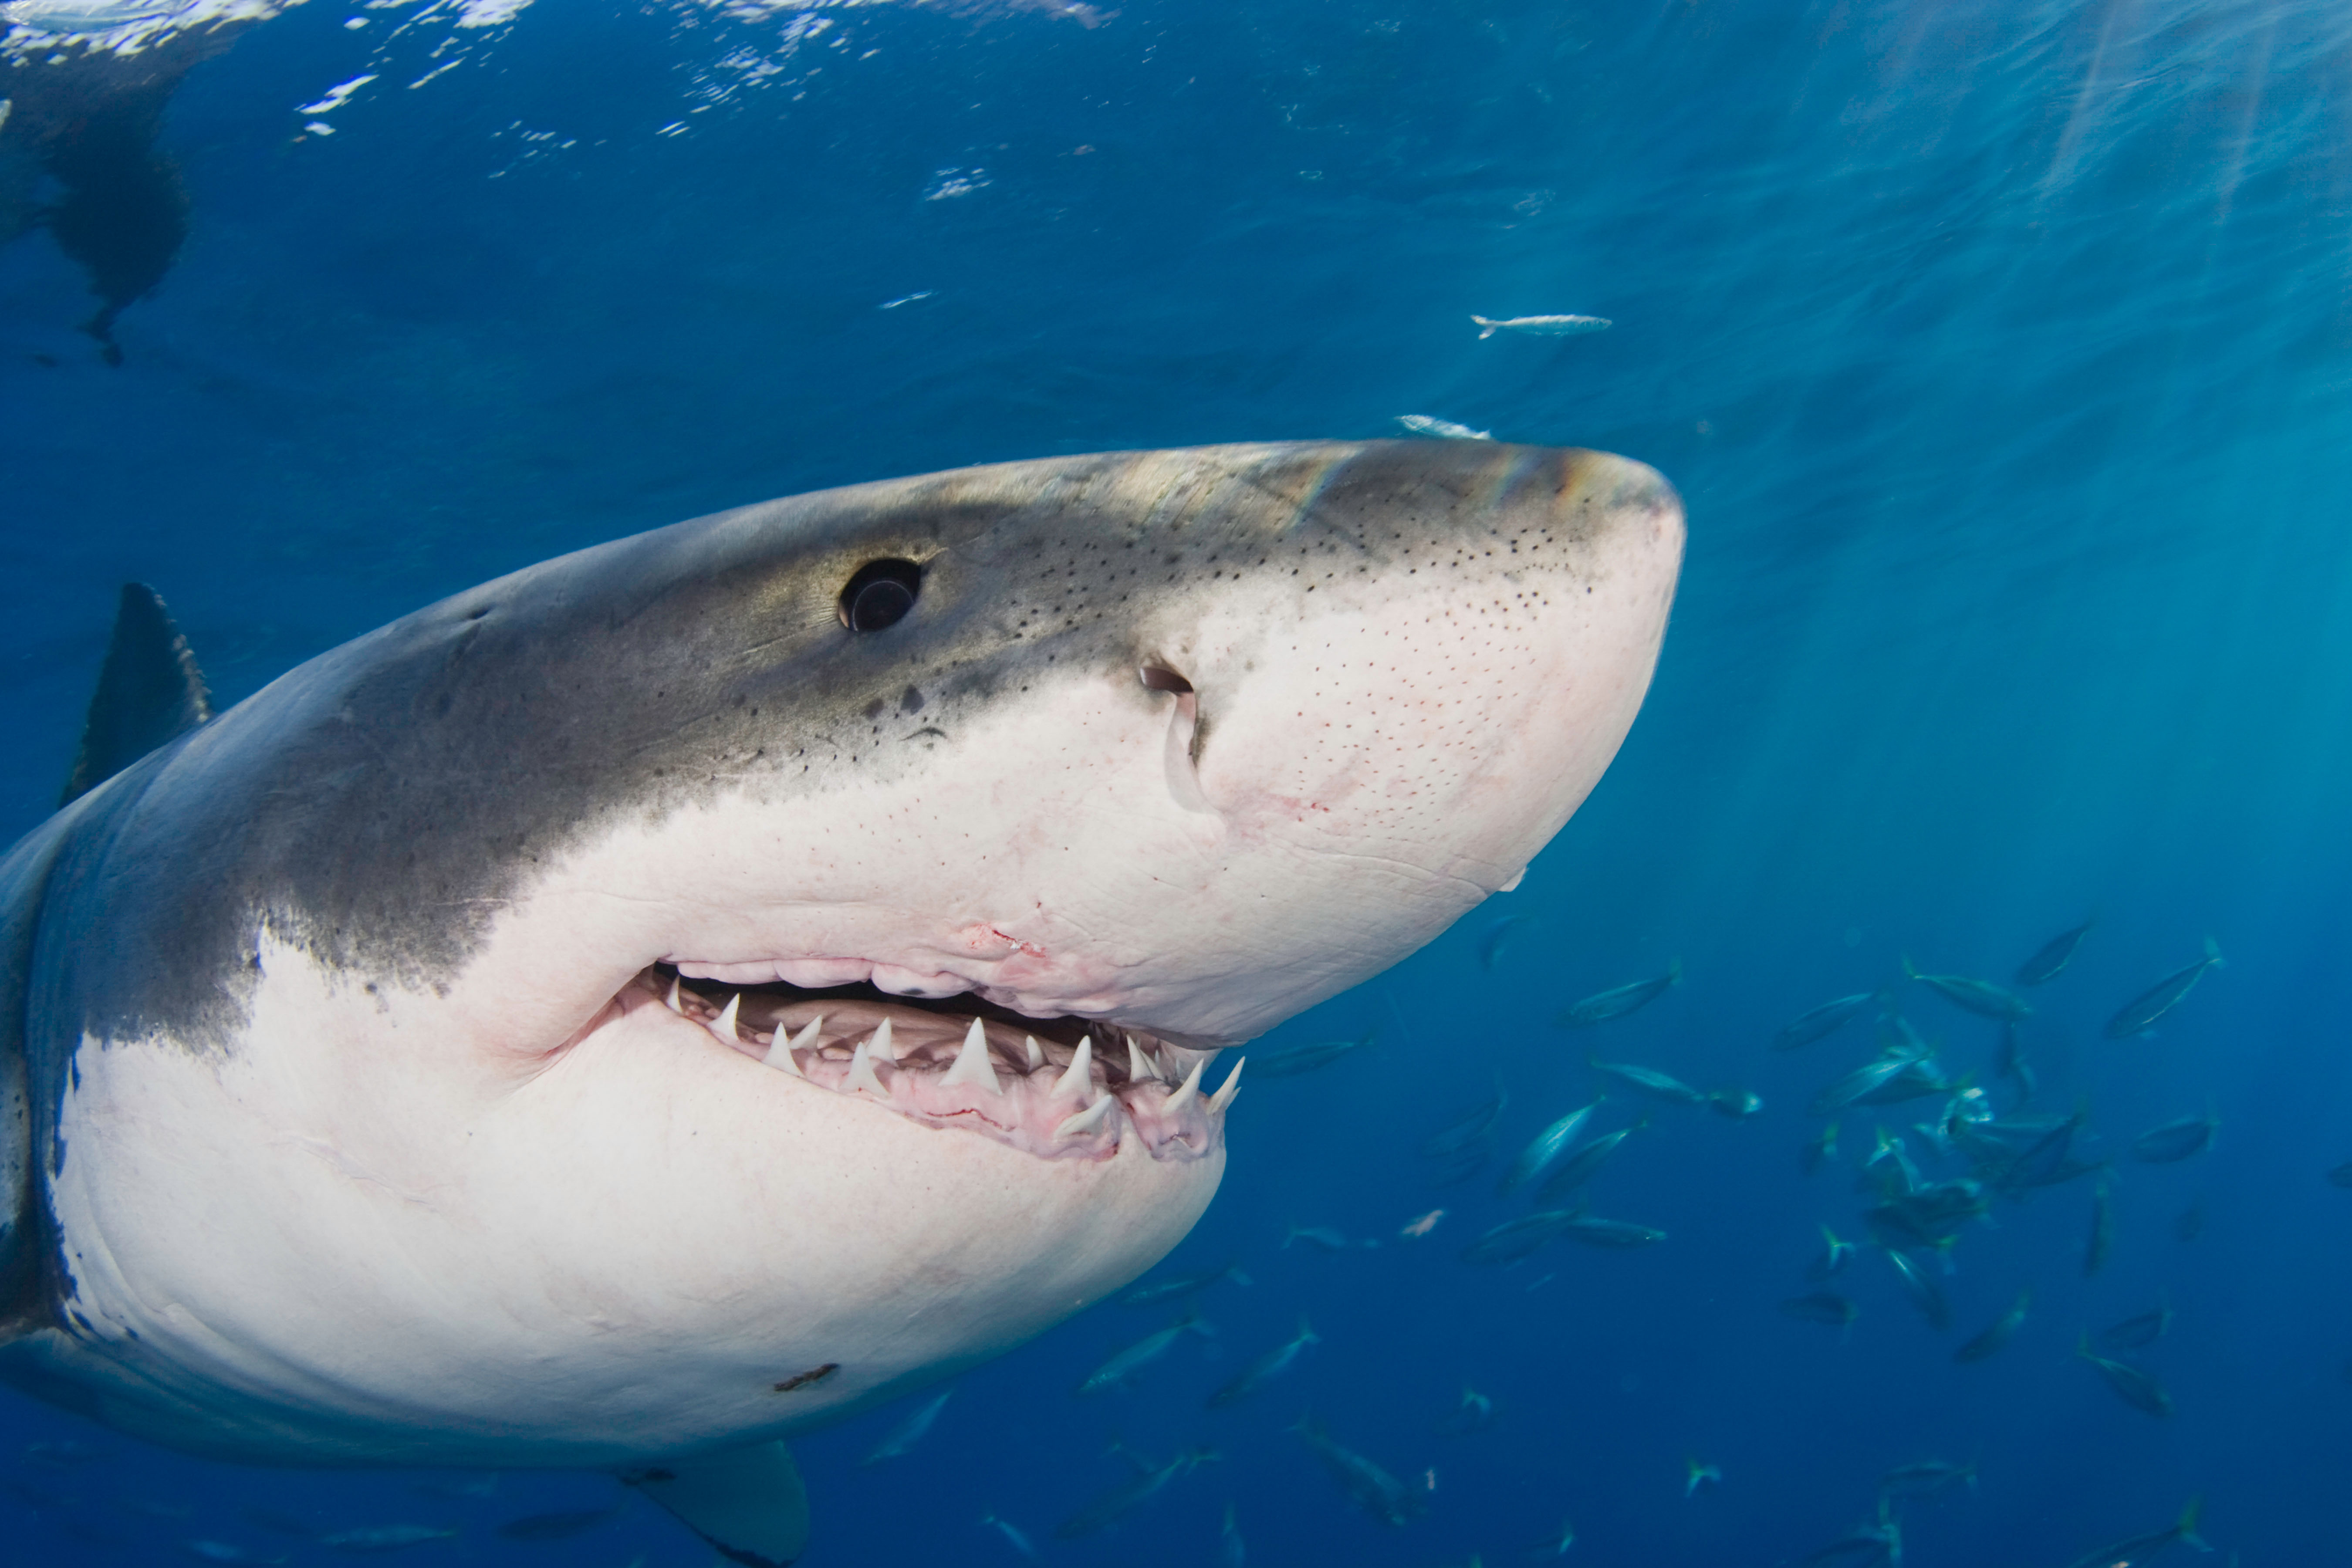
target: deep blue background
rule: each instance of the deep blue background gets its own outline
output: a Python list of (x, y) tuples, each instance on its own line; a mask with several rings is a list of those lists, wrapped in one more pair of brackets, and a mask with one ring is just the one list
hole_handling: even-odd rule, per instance
[[(1690, 560), (1656, 688), (1614, 771), (1523, 887), (1377, 984), (1283, 1029), (1275, 1045), (1410, 1021), (1342, 1065), (1244, 1096), (1225, 1191), (1171, 1268), (1241, 1260), (1256, 1282), (1204, 1298), (1221, 1349), (1183, 1348), (1130, 1394), (1079, 1402), (1070, 1386), (1164, 1315), (1106, 1305), (966, 1380), (913, 1458), (858, 1468), (897, 1411), (803, 1442), (825, 1563), (1017, 1561), (977, 1520), (993, 1509), (1069, 1563), (1208, 1564), (1230, 1500), (1257, 1564), (1508, 1563), (1572, 1517), (1576, 1562), (1686, 1565), (1793, 1561), (1865, 1517), (1882, 1468), (1931, 1456), (1981, 1464), (1981, 1490), (1909, 1510), (1911, 1564), (2063, 1563), (2208, 1496), (2205, 1533), (2252, 1568), (2347, 1554), (2352, 1197), (2323, 1180), (2352, 1150), (2346, 994), (2352, 323), (2352, 15), (2336, 4), (1404, 4), (1129, 5), (1108, 19), (974, 7), (777, 12), (540, 5), (491, 30), (312, 4), (257, 28), (184, 85), (167, 124), (196, 209), (178, 270), (121, 321), (124, 368), (97, 362), (80, 278), (43, 237), (0, 249), (0, 668), (14, 702), (0, 826), (29, 828), (55, 797), (121, 579), (163, 588), (226, 699), (415, 605), (550, 553), (724, 506), (837, 482), (1060, 451), (1390, 432), (1404, 412), (1643, 458), (1675, 479), (1690, 507)], [(2046, 936), (2096, 911), (2101, 924), (2025, 1030), (2051, 1110), (2084, 1103), (2104, 1148), (2210, 1105), (2222, 1127), (2209, 1156), (2119, 1171), (2115, 1260), (2084, 1279), (2088, 1183), (2007, 1206), (1958, 1247), (1955, 1334), (1934, 1335), (1866, 1257), (1851, 1336), (1784, 1319), (1820, 1220), (1855, 1229), (1851, 1163), (1874, 1119), (1846, 1116), (1846, 1163), (1801, 1178), (1806, 1100), (1871, 1049), (1864, 1026), (1790, 1057), (1765, 1043), (1790, 1015), (1921, 964), (2000, 978)], [(488, 1500), (416, 1494), (413, 1478), (238, 1472), (149, 1451), (10, 1397), (0, 1407), (9, 1561), (140, 1562), (196, 1536), (330, 1557), (240, 1521), (248, 1503), (308, 1512), (327, 1526), (448, 1521), (467, 1532), (410, 1561), (700, 1564), (709, 1554), (642, 1504), (574, 1542), (529, 1548), (488, 1534), (498, 1519), (609, 1498), (601, 1478), (508, 1476)], [(1643, 1254), (1556, 1249), (1499, 1274), (1456, 1260), (1476, 1228), (1516, 1212), (1484, 1182), (1433, 1194), (1413, 1147), (1503, 1079), (1511, 1146), (1589, 1093), (1588, 1048), (1766, 1096), (1755, 1122), (1665, 1114), (1597, 1183), (1597, 1209), (1671, 1232)], [(1285, 1426), (1311, 1405), (1341, 1440), (1438, 1487), (1427, 1519), (1391, 1532), (1352, 1510)], [(2164, 1293), (2179, 1321), (2148, 1356), (2179, 1402), (2165, 1423), (2124, 1406), (2070, 1353), (2076, 1337)], [(1204, 1442), (1224, 1454), (1105, 1537), (1058, 1546), (1051, 1526), (1121, 1474), (1111, 1435), (1155, 1457)], [(2153, 1040), (2105, 1042), (2098, 1025), (2211, 935), (2230, 957)], [(1552, 1029), (1559, 1005), (1678, 958), (1686, 982), (1649, 1011), (1589, 1037)], [(1208, 1414), (1201, 1398), (1306, 1313), (1327, 1342), (1252, 1404)], [(1995, 1030), (1915, 989), (1906, 1005), (1955, 1068), (1989, 1063)], [(1278, 1244), (1294, 1221), (1376, 1238), (1442, 1202), (1433, 1237), (1332, 1257)], [(1469, 313), (1608, 315), (1602, 336), (1476, 341)], [(2008, 1351), (1963, 1368), (1949, 1350), (2031, 1283), (2035, 1310)], [(1438, 1434), (1465, 1380), (1496, 1398), (1490, 1433)], [(295, 109), (363, 69), (382, 73), (312, 135)], [(1500, 913), (1534, 914), (1489, 974), (1474, 949)], [(68, 1435), (107, 1451), (64, 1466), (16, 1452)], [(1682, 1497), (1688, 1457), (1721, 1466), (1719, 1489)]]

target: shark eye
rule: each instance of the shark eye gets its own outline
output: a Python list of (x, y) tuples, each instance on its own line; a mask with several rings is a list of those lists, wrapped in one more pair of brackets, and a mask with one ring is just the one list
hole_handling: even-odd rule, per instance
[(1149, 689), (1181, 694), (1193, 691), (1194, 688), (1185, 677), (1162, 665), (1148, 664), (1139, 669), (1140, 683)]
[(913, 606), (921, 587), (921, 570), (914, 562), (888, 557), (866, 563), (851, 578), (839, 595), (838, 606), (842, 622), (854, 632), (877, 631), (898, 624)]

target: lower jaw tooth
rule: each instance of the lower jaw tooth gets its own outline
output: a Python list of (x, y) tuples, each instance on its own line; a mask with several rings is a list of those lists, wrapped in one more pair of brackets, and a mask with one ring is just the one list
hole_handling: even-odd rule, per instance
[(856, 1047), (843, 1088), (849, 1091), (862, 1090), (885, 1100), (889, 1098), (888, 1090), (883, 1086), (875, 1073), (869, 1053), (869, 1042), (862, 1042)]
[(798, 1036), (788, 1038), (786, 1030), (780, 1022), (777, 1026), (772, 1042), (764, 1060), (766, 1065), (790, 1073), (798, 1077), (805, 1077), (794, 1058), (794, 1050), (812, 1047), (816, 1043), (824, 1020), (820, 1015), (802, 1030)]
[(1168, 1097), (1162, 1108), (1164, 1113), (1172, 1113), (1181, 1110), (1198, 1097), (1200, 1085), (1208, 1059), (1205, 1056), (1193, 1068), (1180, 1088)]
[(1232, 1073), (1210, 1099), (1209, 1108), (1212, 1112), (1223, 1112), (1229, 1107), (1237, 1094), (1242, 1071), (1247, 1062), (1244, 1057), (1237, 1061)]
[(1094, 1104), (1066, 1118), (1055, 1129), (1053, 1136), (1055, 1141), (1089, 1132), (1100, 1125), (1118, 1103), (1116, 1096), (1107, 1095)]
[(733, 994), (717, 1018), (707, 1026), (713, 1034), (723, 1042), (731, 1046), (740, 1044), (737, 1023), (741, 999), (741, 992)]
[(1083, 1038), (1069, 1066), (1055, 1083), (1050, 1092), (1053, 1097), (1071, 1097), (1084, 1099), (1089, 1090), (1091, 1068), (1091, 1038)]

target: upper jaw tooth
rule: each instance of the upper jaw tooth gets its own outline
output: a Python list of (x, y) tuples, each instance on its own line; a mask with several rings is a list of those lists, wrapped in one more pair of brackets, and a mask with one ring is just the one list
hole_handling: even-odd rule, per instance
[(991, 1062), (982, 1019), (974, 1017), (951, 1068), (941, 1080), (942, 1086), (967, 1084), (983, 1088), (991, 1094), (1001, 1095), (1003, 1090)]

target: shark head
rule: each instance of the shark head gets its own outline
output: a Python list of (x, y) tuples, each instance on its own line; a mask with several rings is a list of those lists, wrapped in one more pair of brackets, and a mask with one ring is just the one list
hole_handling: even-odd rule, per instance
[(28, 1045), (56, 1127), (46, 1160), (65, 1306), (37, 1354), (126, 1425), (223, 1453), (382, 1461), (618, 1464), (811, 1426), (1005, 1349), (1138, 1275), (1184, 1235), (1218, 1185), (1232, 1087), (1210, 1058), (1397, 962), (1518, 876), (1592, 787), (1629, 729), (1658, 653), (1682, 550), (1679, 504), (1649, 468), (1595, 453), (1438, 442), (1243, 447), (1024, 462), (830, 491), (721, 514), (564, 557), (458, 595), (311, 662), (89, 795), (52, 825), (80, 871), (47, 877), (47, 921), (95, 935), (54, 955), (54, 1015)]

